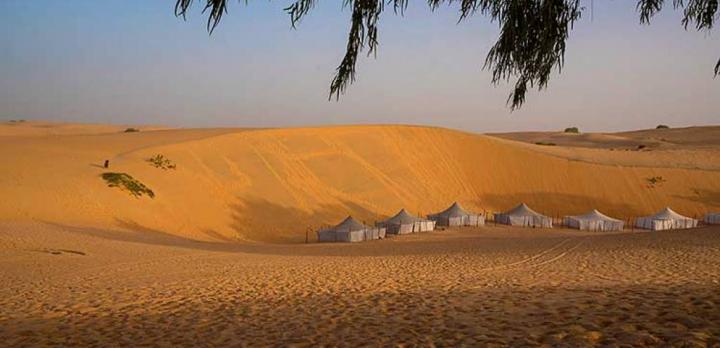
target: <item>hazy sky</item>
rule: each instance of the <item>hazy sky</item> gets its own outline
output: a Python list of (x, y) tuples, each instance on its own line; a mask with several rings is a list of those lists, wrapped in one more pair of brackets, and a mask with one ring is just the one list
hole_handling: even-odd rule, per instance
[(713, 78), (712, 70), (720, 55), (720, 32), (685, 31), (680, 24), (680, 14), (669, 6), (648, 26), (640, 26), (633, 0), (595, 0), (593, 21), (587, 13), (571, 34), (562, 75), (555, 75), (546, 91), (531, 93), (522, 109), (511, 113), (505, 104), (510, 85), (491, 86), (489, 72), (481, 70), (485, 55), (497, 37), (497, 26), (480, 15), (457, 25), (457, 6), (431, 12), (423, 1), (413, 2), (403, 18), (388, 11), (381, 20), (380, 49), (377, 58), (365, 58), (360, 61), (357, 80), (339, 102), (327, 102), (329, 83), (345, 48), (350, 10), (341, 8), (341, 1), (324, 1), (293, 31), (283, 10), (290, 1), (231, 2), (227, 16), (212, 36), (207, 35), (200, 0), (186, 22), (173, 15), (174, 0), (1, 0), (0, 5), (0, 119), (36, 119), (106, 123), (158, 124), (191, 127), (222, 126), (285, 126), (366, 123), (402, 123), (435, 125), (479, 131), (550, 130), (573, 126), (595, 131), (646, 128), (662, 123), (674, 126), (720, 124), (720, 78)]

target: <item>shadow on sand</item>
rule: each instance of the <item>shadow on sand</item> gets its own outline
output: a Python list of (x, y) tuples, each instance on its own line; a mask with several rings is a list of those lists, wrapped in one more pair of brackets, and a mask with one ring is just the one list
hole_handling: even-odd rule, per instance
[[(42, 223), (69, 233), (97, 238), (110, 241), (141, 244), (149, 246), (179, 248), (202, 251), (290, 256), (357, 256), (392, 256), (425, 254), (429, 255), (446, 254), (448, 248), (462, 252), (478, 251), (483, 248), (482, 230), (475, 228), (467, 228), (410, 235), (360, 243), (316, 243), (314, 235), (311, 243), (272, 243), (241, 241), (226, 238), (220, 241), (201, 241), (175, 235), (146, 227), (130, 221), (117, 220), (116, 226), (107, 228), (79, 227), (49, 222)], [(441, 243), (444, 248), (436, 248), (437, 243)], [(217, 232), (204, 231), (209, 235)], [(549, 238), (562, 238), (559, 236), (549, 236)]]
[(720, 211), (720, 192), (708, 190), (697, 188), (695, 188), (690, 195), (685, 196), (677, 195), (675, 197), (686, 200), (702, 204), (709, 210)]
[[(230, 227), (240, 236), (251, 240), (264, 242), (305, 243), (305, 232), (309, 230), (308, 241), (316, 241), (315, 231), (321, 228), (331, 226), (340, 222), (349, 215), (366, 224), (373, 225), (385, 216), (352, 202), (343, 201), (336, 205), (323, 205), (315, 206), (310, 212), (291, 207), (281, 206), (265, 200), (259, 199), (247, 200), (231, 205), (233, 221)], [(250, 231), (247, 226), (254, 226)]]
[[(207, 229), (199, 231), (213, 241), (201, 241), (176, 235), (148, 227), (134, 221), (117, 219), (114, 226), (103, 228), (78, 227), (48, 222), (44, 222), (68, 232), (117, 241), (209, 251), (286, 255), (313, 255), (344, 256), (352, 249), (354, 255), (364, 256), (434, 253), (433, 249), (421, 246), (443, 239), (443, 243), (462, 243), (479, 239), (474, 233), (456, 233), (452, 231), (438, 231), (427, 234), (398, 237), (383, 241), (374, 241), (356, 244), (326, 244), (316, 243), (316, 232), (319, 228), (339, 222), (349, 214), (369, 225), (386, 217), (367, 208), (351, 202), (320, 206), (309, 212), (290, 207), (281, 206), (265, 200), (246, 200), (232, 206), (233, 220), (229, 228), (244, 239)], [(642, 214), (626, 204), (619, 204), (579, 195), (548, 193), (541, 192), (506, 195), (485, 195), (474, 204), (478, 206), (495, 206), (509, 209), (521, 202), (525, 202), (541, 213), (554, 216), (584, 213), (592, 209), (597, 209), (611, 216), (624, 219)], [(567, 211), (547, 211), (543, 209), (544, 202), (570, 207)], [(475, 248), (480, 247), (476, 242), (468, 242)], [(720, 195), (714, 192), (715, 199), (720, 201)], [(472, 229), (482, 235), (482, 229)], [(309, 244), (305, 244), (306, 231)], [(246, 226), (254, 226), (250, 232)]]
[[(420, 288), (401, 291), (344, 291), (340, 293), (321, 293), (311, 286), (306, 293), (280, 297), (276, 292), (248, 291), (264, 285), (258, 283), (244, 284), (241, 291), (231, 282), (206, 284), (154, 294), (140, 289), (129, 289), (116, 300), (123, 305), (103, 306), (94, 311), (66, 310), (66, 315), (43, 318), (32, 317), (8, 322), (0, 333), (0, 339), (9, 346), (42, 345), (104, 346), (109, 345), (243, 346), (249, 342), (253, 345), (348, 346), (551, 346), (575, 347), (599, 346), (720, 346), (719, 292), (713, 286), (624, 286), (583, 288), (535, 287), (537, 288), (441, 290)], [(104, 299), (110, 295), (103, 291), (92, 296)]]

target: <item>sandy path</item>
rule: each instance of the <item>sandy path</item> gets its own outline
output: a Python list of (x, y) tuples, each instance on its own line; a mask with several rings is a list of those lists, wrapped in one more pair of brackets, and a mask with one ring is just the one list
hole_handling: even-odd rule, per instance
[[(720, 228), (704, 228), (685, 232), (594, 234), (563, 230), (530, 230), (493, 227), (453, 230), (356, 245), (231, 245), (172, 240), (138, 239), (129, 234), (125, 241), (110, 233), (37, 224), (4, 224), (0, 228), (0, 342), (13, 347), (52, 344), (94, 346), (120, 345), (187, 346), (249, 345), (340, 346), (377, 345), (549, 345), (578, 346), (593, 344), (648, 346), (687, 343), (699, 346), (720, 344)], [(43, 250), (71, 250), (52, 254)]]

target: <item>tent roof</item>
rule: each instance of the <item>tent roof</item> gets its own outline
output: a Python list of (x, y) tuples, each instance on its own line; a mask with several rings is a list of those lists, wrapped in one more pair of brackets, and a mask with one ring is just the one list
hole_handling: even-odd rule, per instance
[(682, 215), (674, 211), (668, 207), (664, 208), (664, 209), (653, 215), (645, 217), (655, 220), (683, 220), (692, 219), (690, 218)]
[(505, 215), (518, 216), (545, 216), (541, 214), (536, 212), (530, 208), (524, 203), (522, 203), (510, 210), (504, 213)]
[(607, 221), (618, 222), (622, 221), (608, 216), (602, 213), (595, 209), (593, 209), (593, 210), (585, 214), (573, 216), (567, 216), (570, 218), (578, 220), (595, 221)]
[(384, 222), (382, 223), (403, 224), (407, 224), (421, 221), (425, 221), (423, 219), (413, 216), (407, 213), (405, 209), (401, 209), (397, 214), (381, 222)]
[(471, 215), (470, 213), (466, 211), (456, 202), (454, 202), (450, 207), (445, 210), (435, 214), (432, 215), (434, 216), (445, 217), (453, 217), (466, 216)]
[(351, 231), (364, 230), (369, 228), (369, 227), (357, 221), (351, 216), (349, 216), (339, 224), (335, 226), (330, 228), (330, 230), (341, 231)]

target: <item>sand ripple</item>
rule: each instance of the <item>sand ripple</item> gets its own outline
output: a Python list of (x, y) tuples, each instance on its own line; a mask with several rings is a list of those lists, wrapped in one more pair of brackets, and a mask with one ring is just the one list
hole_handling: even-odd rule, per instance
[[(235, 249), (204, 244), (168, 245), (104, 239), (93, 233), (31, 225), (6, 226), (0, 239), (0, 341), (3, 346), (69, 345), (78, 346), (314, 346), (592, 346), (720, 346), (720, 230), (707, 228), (684, 232), (634, 233), (599, 235), (570, 231), (525, 230), (509, 228), (460, 229), (360, 245), (239, 246)], [(69, 250), (83, 252), (52, 254), (36, 250)]]

